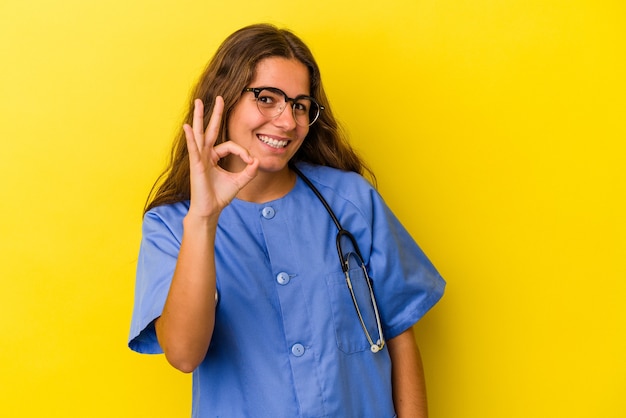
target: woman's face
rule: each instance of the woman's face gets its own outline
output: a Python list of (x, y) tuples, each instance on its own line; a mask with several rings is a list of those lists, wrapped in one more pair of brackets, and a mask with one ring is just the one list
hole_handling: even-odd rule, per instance
[[(248, 150), (250, 154), (259, 160), (259, 172), (276, 173), (286, 172), (287, 164), (300, 147), (309, 130), (309, 126), (301, 126), (296, 124), (290, 102), (279, 116), (272, 118), (262, 115), (258, 109), (254, 92), (244, 92), (234, 108), (228, 122), (229, 139)], [(280, 89), (289, 97), (293, 98), (300, 95), (309, 95), (310, 82), (308, 68), (298, 60), (279, 57), (271, 57), (262, 60), (257, 64), (255, 78), (246, 86), (251, 88), (272, 87)], [(232, 158), (226, 161), (225, 168), (231, 171), (238, 171), (243, 168), (243, 162), (238, 159)]]

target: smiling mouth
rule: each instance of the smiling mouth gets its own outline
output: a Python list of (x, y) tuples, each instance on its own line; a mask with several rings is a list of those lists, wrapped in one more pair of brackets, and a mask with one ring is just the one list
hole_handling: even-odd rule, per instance
[(258, 135), (259, 140), (265, 144), (273, 148), (280, 149), (285, 147), (288, 145), (289, 141), (285, 140), (279, 140), (262, 135)]

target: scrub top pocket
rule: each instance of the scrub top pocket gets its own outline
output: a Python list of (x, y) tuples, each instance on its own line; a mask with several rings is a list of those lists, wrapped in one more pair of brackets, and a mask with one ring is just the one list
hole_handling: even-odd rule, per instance
[[(347, 354), (370, 350), (370, 345), (365, 334), (353, 303), (344, 272), (329, 274), (326, 279), (329, 293), (335, 333), (338, 348)], [(351, 268), (349, 272), (354, 293), (366, 327), (372, 336), (378, 335), (375, 315), (370, 298), (370, 294), (362, 268)]]

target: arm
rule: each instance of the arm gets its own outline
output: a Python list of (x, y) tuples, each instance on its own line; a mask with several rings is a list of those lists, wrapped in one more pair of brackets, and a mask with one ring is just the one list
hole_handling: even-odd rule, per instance
[[(218, 219), (221, 212), (235, 196), (256, 174), (259, 162), (250, 156), (246, 150), (230, 141), (215, 146), (224, 105), (222, 98), (218, 97), (205, 133), (203, 120), (204, 108), (200, 100), (195, 101), (193, 126), (184, 125), (190, 164), (191, 201), (189, 211), (183, 221), (183, 236), (175, 270), (162, 314), (156, 321), (155, 326), (158, 341), (171, 365), (184, 372), (192, 372), (204, 358), (210, 344), (214, 326), (216, 282), (214, 247)], [(240, 173), (227, 172), (218, 166), (218, 161), (231, 153), (240, 157), (248, 166)]]
[(392, 385), (394, 405), (399, 418), (427, 418), (428, 415), (425, 383), (422, 363), (420, 353), (414, 337), (413, 329), (411, 328), (387, 342), (388, 348), (392, 363)]
[(171, 365), (183, 372), (192, 372), (203, 359), (209, 346), (214, 326), (216, 281), (213, 243), (218, 222), (188, 215), (183, 220), (183, 236), (175, 270), (162, 314), (156, 321), (155, 326), (157, 337), (168, 361)]

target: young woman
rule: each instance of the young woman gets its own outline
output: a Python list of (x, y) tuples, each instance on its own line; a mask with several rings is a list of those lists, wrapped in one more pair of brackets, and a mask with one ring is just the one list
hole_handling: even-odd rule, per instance
[(182, 372), (193, 372), (193, 417), (426, 417), (427, 409), (421, 360), (411, 328), (442, 296), (445, 282), (363, 175), (367, 170), (339, 130), (322, 87), (318, 66), (306, 45), (291, 32), (268, 25), (253, 25), (236, 31), (223, 42), (199, 81), (182, 131), (174, 145), (170, 164), (147, 202), (138, 266), (135, 302), (129, 346), (141, 353), (164, 353), (168, 361)]

